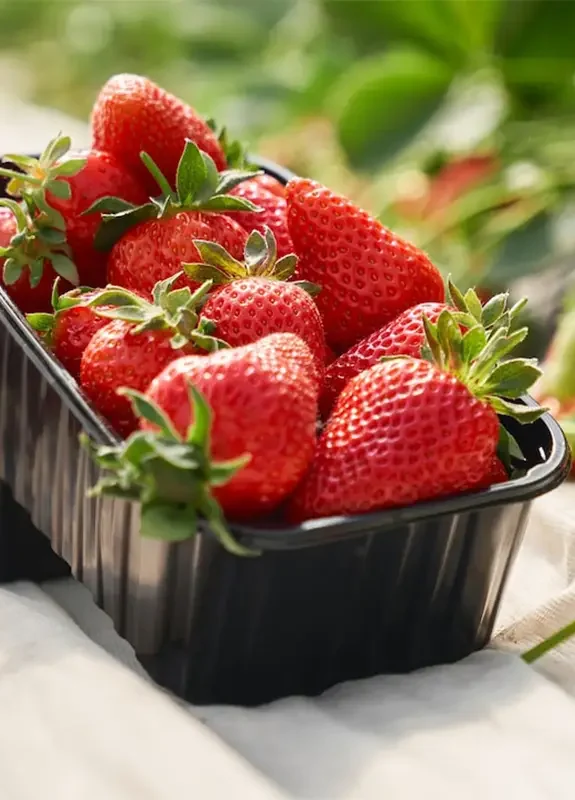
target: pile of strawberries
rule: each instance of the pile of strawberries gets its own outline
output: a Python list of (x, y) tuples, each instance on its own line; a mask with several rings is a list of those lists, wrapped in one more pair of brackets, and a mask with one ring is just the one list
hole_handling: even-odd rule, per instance
[(202, 518), (231, 552), (247, 552), (230, 534), (227, 521), (271, 520), (283, 526), (316, 518), (359, 514), (482, 489), (512, 477), (511, 468), (521, 466), (521, 451), (499, 420), (509, 416), (529, 425), (543, 412), (516, 402), (541, 374), (534, 362), (508, 357), (528, 332), (515, 324), (523, 303), (508, 309), (507, 295), (497, 295), (483, 306), (473, 290), (462, 295), (421, 252), (342, 196), (309, 179), (295, 178), (285, 186), (249, 163), (241, 147), (187, 105), (142, 76), (122, 75), (111, 78), (98, 95), (92, 114), (93, 145), (89, 153), (71, 153), (67, 137), (54, 139), (39, 159), (14, 154), (0, 173), (8, 179), (8, 199), (0, 202), (0, 239), (4, 288), (93, 405), (120, 437), (118, 445), (104, 448), (85, 442), (106, 474), (94, 491), (142, 502), (142, 533), (177, 540), (191, 536)]

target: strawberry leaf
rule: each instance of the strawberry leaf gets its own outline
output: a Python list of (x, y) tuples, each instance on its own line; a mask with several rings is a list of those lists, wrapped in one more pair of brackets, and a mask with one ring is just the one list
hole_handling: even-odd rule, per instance
[(75, 285), (79, 283), (79, 276), (74, 262), (67, 256), (62, 253), (54, 252), (56, 253), (51, 253), (49, 257), (55, 272), (70, 283)]
[(487, 393), (513, 399), (518, 398), (525, 394), (529, 389), (542, 374), (535, 361), (523, 359), (512, 359), (501, 364), (492, 371), (485, 387)]
[(540, 418), (549, 409), (541, 407), (532, 408), (518, 404), (509, 402), (503, 398), (490, 396), (488, 399), (491, 405), (498, 414), (511, 417), (522, 424), (529, 424)]
[(199, 148), (191, 140), (187, 140), (179, 162), (176, 175), (176, 184), (177, 192), (180, 202), (184, 205), (189, 205), (206, 183), (208, 178), (208, 170), (207, 161), (203, 158)]
[(145, 204), (145, 205), (123, 211), (117, 214), (103, 215), (101, 223), (94, 240), (94, 245), (97, 250), (102, 251), (109, 251), (117, 241), (123, 237), (132, 227), (151, 220), (158, 217), (158, 209), (156, 205), (152, 203)]
[(504, 312), (508, 298), (508, 294), (500, 294), (491, 298), (483, 307), (481, 315), (481, 323), (487, 328), (494, 325)]
[(53, 169), (52, 174), (56, 175), (59, 177), (72, 177), (78, 174), (84, 167), (86, 163), (86, 158), (82, 157), (83, 158), (69, 158), (59, 164)]
[(481, 326), (477, 325), (469, 329), (464, 335), (462, 341), (462, 357), (465, 362), (470, 362), (477, 358), (485, 346), (486, 344), (486, 334), (484, 328)]
[(46, 188), (51, 194), (60, 199), (68, 200), (71, 196), (71, 189), (70, 185), (66, 181), (60, 180), (52, 180), (47, 183)]
[(164, 436), (172, 441), (179, 441), (179, 438), (169, 419), (160, 407), (142, 393), (128, 388), (120, 388), (117, 393), (122, 396), (128, 397), (132, 405), (135, 415), (158, 427)]
[(97, 200), (90, 206), (86, 210), (82, 212), (80, 216), (85, 216), (97, 212), (105, 214), (115, 214), (135, 209), (135, 205), (120, 198), (109, 196), (105, 196)]
[(243, 198), (227, 195), (215, 195), (201, 204), (201, 210), (210, 211), (228, 212), (233, 211), (248, 211), (256, 213), (263, 212), (262, 208)]

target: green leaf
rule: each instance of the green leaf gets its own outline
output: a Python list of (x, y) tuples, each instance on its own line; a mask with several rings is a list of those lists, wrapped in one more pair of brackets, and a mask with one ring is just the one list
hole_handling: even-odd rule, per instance
[(59, 177), (72, 177), (78, 174), (84, 167), (86, 163), (86, 158), (70, 158), (58, 164), (53, 173)]
[(481, 319), (482, 324), (487, 328), (491, 327), (502, 315), (506, 306), (508, 298), (508, 293), (493, 296), (485, 305), (482, 310)]
[(473, 289), (468, 289), (464, 297), (464, 300), (468, 310), (475, 319), (480, 323), (482, 319), (482, 306), (480, 301), (476, 293)]
[[(225, 274), (231, 277), (241, 278), (246, 276), (246, 270), (243, 264), (231, 256), (224, 247), (217, 243), (204, 240), (195, 239), (194, 244), (199, 253), (204, 265), (218, 268)], [(185, 265), (183, 267), (185, 272)]]
[(331, 102), (331, 113), (335, 119), (340, 142), (353, 167), (369, 170), (379, 167), (396, 155), (420, 132), (444, 99), (454, 73), (445, 63), (422, 51), (403, 49), (397, 49), (358, 61), (333, 87)]
[(46, 189), (53, 195), (57, 198), (66, 200), (70, 199), (71, 195), (71, 189), (70, 184), (63, 180), (52, 180), (47, 183)]
[(262, 208), (243, 198), (229, 195), (214, 195), (209, 199), (198, 204), (201, 210), (210, 211), (219, 211), (223, 212), (236, 211), (249, 211), (255, 213), (263, 212)]
[(208, 281), (215, 285), (222, 285), (228, 283), (230, 279), (227, 273), (218, 268), (201, 263), (183, 263), (182, 267), (187, 277), (196, 282), (201, 283)]
[(85, 216), (97, 212), (107, 214), (114, 214), (135, 209), (135, 205), (120, 198), (110, 196), (106, 196), (97, 200), (83, 212), (80, 216)]
[(62, 245), (66, 243), (66, 234), (62, 231), (52, 228), (42, 227), (38, 229), (37, 234), (38, 238), (49, 246)]
[(208, 177), (208, 170), (206, 162), (196, 144), (190, 140), (186, 140), (186, 143), (178, 165), (176, 176), (176, 186), (179, 199), (182, 205), (189, 205), (195, 198), (200, 189), (202, 188)]
[(157, 218), (158, 214), (158, 208), (152, 202), (143, 206), (127, 210), (110, 216), (104, 215), (94, 240), (94, 245), (97, 250), (102, 251), (109, 251), (113, 246), (120, 239), (132, 228), (142, 223)]
[(172, 194), (172, 189), (169, 183), (153, 159), (147, 153), (142, 151), (140, 154), (140, 159), (153, 177), (158, 185), (164, 197), (169, 198)]
[(495, 394), (509, 398), (519, 398), (529, 390), (542, 373), (540, 369), (536, 366), (536, 362), (523, 359), (513, 359), (507, 361), (495, 368), (489, 377), (486, 389), (489, 394)]
[[(286, 281), (293, 277), (297, 268), (298, 260), (297, 256), (289, 254), (283, 257), (276, 262), (273, 271), (274, 278), (281, 281)], [(299, 284), (306, 283), (308, 288), (304, 289), (314, 296), (318, 295), (321, 289), (318, 285), (303, 281)]]
[(93, 307), (97, 315), (113, 320), (120, 320), (135, 323), (149, 323), (161, 319), (161, 312), (158, 310), (155, 314), (152, 308), (146, 308), (137, 306), (123, 305), (113, 308), (101, 308), (96, 304), (88, 304)]
[(48, 163), (56, 161), (68, 153), (71, 147), (71, 137), (59, 135), (52, 140), (51, 140), (41, 158), (41, 163)]
[(39, 313), (31, 313), (26, 315), (26, 319), (28, 323), (33, 329), (39, 333), (49, 333), (52, 331), (54, 323), (54, 316), (53, 314), (37, 312)]
[(12, 211), (16, 219), (19, 232), (26, 231), (28, 224), (28, 219), (21, 205), (17, 202), (11, 199), (5, 198), (0, 198), (0, 207), (5, 207)]
[(192, 504), (188, 505), (182, 505), (159, 501), (143, 504), (141, 512), (141, 523), (140, 532), (143, 537), (172, 542), (185, 541), (195, 535), (197, 526), (197, 516)]
[(28, 265), (29, 271), (29, 282), (32, 289), (38, 286), (42, 278), (44, 267), (44, 262), (42, 258), (32, 260)]
[(142, 393), (128, 388), (122, 388), (118, 390), (118, 394), (129, 398), (136, 416), (145, 420), (158, 427), (164, 436), (173, 441), (180, 441), (180, 439), (167, 415), (163, 411), (160, 407)]
[(74, 262), (67, 256), (61, 253), (50, 253), (49, 259), (55, 272), (71, 284), (76, 285), (79, 283), (79, 276)]
[(253, 171), (239, 170), (226, 170), (220, 174), (215, 193), (219, 195), (227, 194), (233, 189), (245, 181), (264, 174), (262, 170)]
[(490, 396), (488, 399), (495, 411), (500, 415), (512, 417), (522, 424), (530, 424), (540, 418), (548, 409), (540, 407), (533, 408), (522, 405), (509, 402), (502, 398)]
[(3, 281), (7, 286), (14, 284), (21, 276), (23, 270), (21, 265), (15, 259), (9, 258), (4, 262), (3, 269)]
[(209, 450), (209, 439), (212, 422), (212, 416), (211, 409), (204, 395), (198, 389), (188, 382), (188, 393), (190, 404), (192, 411), (192, 421), (188, 429), (186, 436), (186, 440), (189, 444), (194, 445), (204, 450)]
[(470, 362), (476, 359), (486, 345), (486, 335), (484, 330), (481, 326), (477, 325), (476, 326), (467, 330), (462, 339), (462, 356), (464, 362)]

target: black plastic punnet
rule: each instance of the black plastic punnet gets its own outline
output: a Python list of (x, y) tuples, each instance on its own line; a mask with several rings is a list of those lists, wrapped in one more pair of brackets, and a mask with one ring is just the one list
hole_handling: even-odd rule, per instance
[[(570, 458), (562, 430), (549, 415), (524, 428), (509, 422), (531, 466), (524, 477), (478, 493), (358, 517), (323, 519), (292, 528), (266, 530), (255, 526), (232, 526), (238, 537), (263, 549), (263, 555), (252, 560), (231, 556), (207, 533), (178, 545), (140, 538), (138, 506), (110, 498), (86, 499), (86, 491), (97, 479), (97, 470), (77, 442), (81, 429), (101, 443), (114, 443), (116, 437), (83, 398), (76, 384), (45, 349), (6, 294), (0, 288), (0, 476), (33, 522), (112, 619), (119, 633), (128, 639), (154, 678), (193, 703), (257, 704), (291, 694), (316, 694), (341, 681), (457, 660), (488, 643), (510, 566), (521, 541), (532, 499), (557, 487), (568, 474)], [(28, 576), (38, 578), (62, 573), (37, 543), (30, 549)], [(9, 528), (6, 510), (15, 506), (8, 500), (0, 505), (0, 530), (4, 538)], [(285, 181), (291, 176), (281, 168), (262, 162), (266, 171)], [(2, 578), (11, 577), (10, 564), (3, 564)], [(25, 577), (21, 561), (12, 573)], [(13, 547), (0, 549), (9, 558)]]

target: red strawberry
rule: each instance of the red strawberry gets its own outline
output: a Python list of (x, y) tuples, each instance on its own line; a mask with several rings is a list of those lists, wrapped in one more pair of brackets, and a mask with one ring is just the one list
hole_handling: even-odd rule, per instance
[(477, 490), (490, 487), (490, 486), (505, 482), (509, 480), (507, 469), (499, 457), (494, 455), (485, 475), (480, 481), (478, 485), (473, 489)]
[(462, 332), (479, 324), (487, 331), (514, 322), (524, 305), (522, 301), (509, 310), (507, 306), (508, 294), (495, 295), (483, 306), (475, 290), (469, 289), (464, 296), (449, 279), (447, 297), (448, 303), (423, 303), (408, 309), (379, 330), (357, 343), (331, 364), (326, 374), (320, 405), (323, 417), (327, 418), (339, 394), (352, 377), (369, 368), (385, 357), (400, 356), (420, 358), (426, 339), (423, 316), (433, 323), (437, 323), (443, 311), (454, 312), (459, 322)]
[(289, 182), (286, 191), (289, 230), (299, 262), (298, 277), (318, 284), (323, 288), (316, 302), (323, 317), (327, 342), (338, 354), (379, 328), (406, 309), (421, 302), (444, 302), (444, 289), (441, 275), (424, 253), (394, 234), (366, 212), (359, 209), (348, 200), (311, 180), (298, 178)]
[(279, 181), (279, 180), (268, 174), (262, 174), (255, 177), (252, 180), (245, 182), (250, 185), (255, 185), (270, 192), (278, 197), (285, 197), (285, 185)]
[(383, 357), (403, 355), (415, 358), (420, 358), (425, 338), (422, 316), (425, 315), (431, 322), (436, 323), (442, 311), (449, 307), (442, 303), (422, 303), (407, 310), (383, 327), (361, 340), (331, 363), (326, 373), (323, 392), (320, 405), (323, 417), (327, 418), (338, 396), (351, 378), (377, 363)]
[(244, 211), (240, 212), (233, 212), (230, 216), (234, 219), (250, 234), (254, 229), (263, 234), (267, 226), (273, 233), (277, 243), (277, 250), (280, 257), (293, 253), (294, 249), (288, 229), (287, 224), (286, 202), (285, 197), (279, 196), (262, 187), (254, 180), (245, 181), (233, 190), (230, 194), (246, 199), (263, 210), (257, 213)]
[(323, 378), (325, 357), (325, 338), (320, 314), (310, 294), (296, 282), (285, 282), (293, 273), (297, 263), (294, 255), (277, 258), (275, 237), (269, 228), (264, 228), (265, 238), (255, 230), (247, 240), (243, 264), (235, 260), (222, 247), (210, 242), (195, 241), (195, 245), (203, 258), (203, 264), (183, 265), (184, 270), (193, 278), (213, 280), (217, 284), (225, 284), (211, 294), (202, 310), (202, 318), (214, 324), (217, 335), (232, 347), (248, 344), (272, 333), (291, 332), (301, 337), (310, 348), (315, 359), (320, 382)]
[(179, 161), (186, 140), (192, 140), (199, 148), (210, 156), (220, 171), (226, 168), (226, 159), (216, 136), (209, 126), (192, 107), (143, 76), (127, 74), (121, 74), (111, 77), (101, 90), (93, 108), (91, 121), (93, 133), (93, 145), (95, 149), (102, 150), (113, 154), (140, 178), (152, 193), (156, 188), (140, 160), (140, 152), (147, 152), (155, 162), (173, 187)]
[[(256, 206), (243, 199), (229, 196), (227, 192), (233, 188), (250, 173), (231, 171), (218, 174), (213, 163), (206, 154), (202, 154), (192, 142), (188, 142), (182, 155), (177, 177), (177, 191), (173, 192), (155, 165), (147, 161), (164, 193), (162, 197), (138, 208), (125, 208), (117, 214), (106, 214), (96, 240), (97, 247), (110, 250), (108, 261), (108, 282), (137, 291), (150, 292), (158, 281), (166, 279), (179, 271), (182, 262), (197, 261), (200, 256), (192, 240), (203, 239), (218, 242), (235, 257), (241, 259), (248, 234), (239, 224), (227, 216), (229, 210), (257, 210)], [(182, 275), (178, 286), (192, 285), (191, 281)], [(111, 203), (104, 201), (94, 207), (104, 211)]]
[[(293, 490), (309, 465), (314, 453), (317, 406), (317, 392), (312, 355), (305, 343), (293, 334), (273, 334), (253, 344), (203, 357), (191, 356), (175, 360), (154, 379), (144, 397), (130, 392), (147, 435), (135, 434), (113, 454), (107, 449), (107, 457), (95, 447), (91, 448), (102, 466), (116, 475), (116, 479), (106, 476), (95, 493), (131, 495), (142, 498), (142, 533), (173, 540), (189, 538), (195, 533), (197, 513), (207, 519), (212, 530), (229, 550), (236, 553), (246, 553), (227, 533), (222, 511), (231, 519), (250, 520), (273, 511)], [(149, 430), (157, 430), (157, 439), (150, 437)]]
[[(87, 302), (88, 308), (97, 307), (98, 313), (108, 319), (108, 324), (95, 333), (83, 353), (80, 366), (80, 387), (98, 411), (120, 435), (126, 436), (138, 426), (129, 399), (116, 393), (122, 386), (144, 391), (152, 380), (167, 364), (183, 355), (198, 352), (198, 346), (217, 347), (224, 344), (205, 335), (202, 328), (197, 326), (198, 319), (194, 309), (210, 287), (209, 282), (194, 295), (188, 290), (173, 290), (178, 274), (156, 286), (154, 304), (118, 287), (109, 286)], [(117, 306), (107, 310), (104, 306)]]
[[(50, 308), (53, 284), (57, 276), (48, 260), (37, 254), (37, 239), (34, 232), (34, 224), (16, 203), (10, 207), (4, 206), (0, 207), (0, 264), (3, 270), (2, 286), (23, 313), (46, 310)], [(15, 236), (21, 239), (12, 245)], [(2, 202), (11, 204), (11, 200)]]
[(5, 157), (22, 170), (22, 176), (9, 169), (0, 169), (0, 174), (11, 178), (7, 192), (23, 200), (33, 224), (28, 241), (20, 246), (22, 257), (17, 261), (24, 267), (36, 254), (41, 253), (46, 261), (51, 263), (55, 271), (70, 283), (97, 287), (105, 282), (106, 256), (94, 248), (94, 240), (101, 218), (99, 213), (85, 214), (87, 210), (104, 197), (113, 195), (128, 203), (143, 203), (148, 199), (145, 190), (120, 162), (110, 154), (94, 151), (83, 154), (69, 152), (70, 138), (60, 136), (51, 141), (39, 159), (16, 155)]
[(533, 363), (516, 359), (504, 363), (500, 361), (527, 333), (526, 329), (510, 334), (506, 325), (489, 333), (479, 324), (462, 336), (457, 321), (450, 312), (445, 312), (438, 325), (428, 324), (427, 343), (434, 363), (412, 358), (393, 359), (376, 364), (353, 378), (344, 389), (320, 438), (313, 463), (291, 500), (287, 511), (290, 521), (344, 514), (353, 514), (406, 505), (482, 488), (492, 469), (501, 434), (497, 412), (512, 416), (524, 423), (531, 422), (544, 411), (509, 402), (526, 391), (540, 373)]
[(44, 342), (51, 350), (71, 376), (78, 380), (80, 370), (80, 364), (83, 353), (93, 336), (99, 329), (109, 324), (110, 320), (83, 304), (90, 301), (99, 294), (98, 290), (73, 290), (58, 296), (56, 285), (53, 295), (53, 313), (35, 313), (27, 315), (27, 320), (31, 327), (38, 332)]

